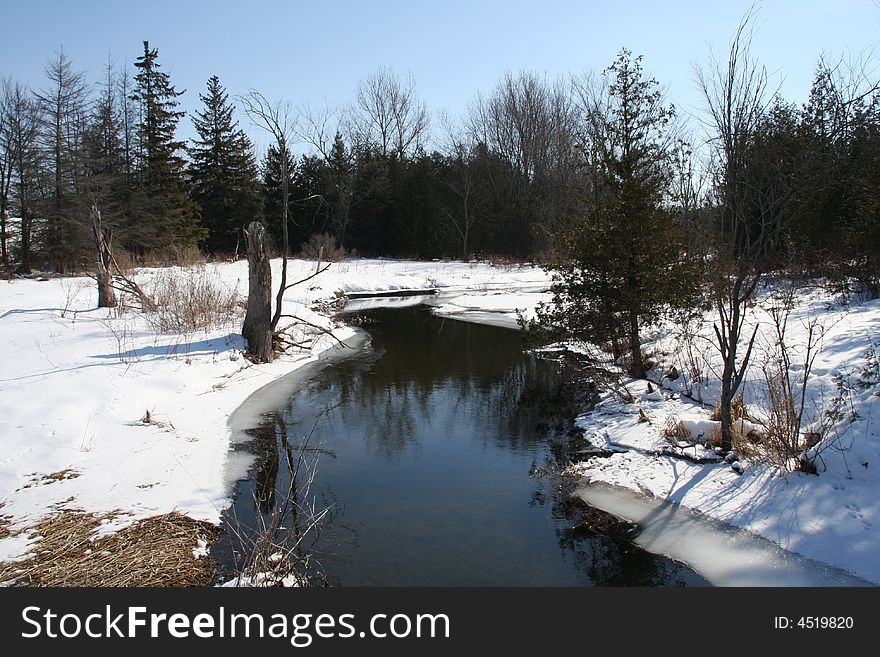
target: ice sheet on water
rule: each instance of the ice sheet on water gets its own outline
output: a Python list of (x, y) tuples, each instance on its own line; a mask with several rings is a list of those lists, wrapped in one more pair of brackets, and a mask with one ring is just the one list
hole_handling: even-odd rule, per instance
[(665, 555), (688, 564), (715, 586), (871, 586), (868, 582), (837, 569), (784, 550), (764, 539), (707, 518), (677, 504), (646, 498), (625, 490), (597, 484), (579, 487), (574, 493), (590, 505), (638, 524), (641, 530), (634, 542), (647, 551)]

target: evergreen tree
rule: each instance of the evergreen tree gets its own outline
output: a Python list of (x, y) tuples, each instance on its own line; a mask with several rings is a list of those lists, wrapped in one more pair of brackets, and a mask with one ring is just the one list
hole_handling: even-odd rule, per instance
[(880, 98), (875, 97), (860, 106), (855, 114), (854, 127), (851, 141), (850, 154), (852, 177), (852, 193), (854, 210), (851, 216), (846, 218), (844, 225), (845, 254), (849, 255), (847, 273), (860, 284), (872, 299), (880, 298), (880, 167)]
[[(6, 211), (19, 218), (17, 253), (17, 270), (22, 273), (30, 273), (32, 264), (34, 213), (34, 203), (39, 185), (39, 174), (41, 167), (41, 154), (38, 146), (39, 126), (38, 106), (29, 89), (17, 82), (5, 82), (3, 87), (4, 105), (4, 120), (3, 131), (0, 135), (0, 148), (3, 152), (3, 158), (6, 163), (8, 180), (5, 184), (10, 197), (9, 205)], [(4, 224), (4, 240), (8, 240), (8, 226)]]
[(228, 96), (216, 75), (208, 79), (208, 94), (199, 96), (206, 107), (192, 119), (199, 137), (190, 148), (191, 163), (189, 171), (193, 199), (201, 210), (201, 224), (208, 231), (207, 244), (210, 251), (235, 249), (242, 228), (252, 221), (260, 221), (262, 217), (256, 167), (252, 143), (233, 117), (234, 109), (228, 102)]
[(640, 348), (642, 325), (656, 320), (666, 308), (688, 304), (696, 287), (688, 260), (683, 255), (681, 230), (669, 201), (671, 179), (669, 125), (674, 109), (663, 105), (656, 81), (643, 76), (640, 58), (623, 49), (614, 64), (603, 73), (610, 81), (597, 95), (589, 117), (586, 163), (591, 179), (582, 199), (581, 215), (562, 235), (557, 246), (562, 258), (553, 267), (552, 301), (540, 310), (538, 324), (550, 327), (556, 334), (595, 343), (610, 342), (630, 355), (630, 373), (642, 378), (646, 368)]
[(334, 233), (340, 246), (344, 246), (346, 242), (346, 234), (350, 221), (356, 182), (356, 169), (355, 154), (352, 149), (347, 148), (341, 133), (337, 132), (332, 146), (326, 160), (326, 171), (329, 177), (330, 187), (328, 201), (331, 207), (331, 221), (333, 225)]
[(63, 272), (66, 266), (74, 263), (82, 253), (89, 234), (85, 223), (80, 220), (82, 213), (82, 198), (79, 193), (84, 173), (83, 140), (88, 92), (85, 73), (74, 70), (64, 51), (60, 50), (47, 65), (45, 71), (50, 84), (47, 89), (36, 95), (40, 111), (40, 141), (49, 170), (48, 183), (42, 205), (44, 222), (41, 245), (45, 255), (56, 271)]
[(135, 213), (141, 216), (132, 218), (139, 223), (134, 245), (143, 249), (160, 248), (178, 244), (193, 244), (204, 237), (205, 231), (199, 227), (186, 189), (185, 162), (179, 153), (185, 148), (185, 143), (176, 139), (177, 124), (185, 113), (177, 110), (178, 98), (183, 92), (176, 91), (168, 74), (160, 71), (157, 49), (150, 49), (148, 41), (144, 41), (144, 54), (136, 59), (135, 66), (139, 72), (135, 75), (136, 88), (132, 98), (140, 104), (141, 115), (138, 129), (139, 147), (139, 187), (142, 197)]
[[(282, 215), (282, 172), (281, 159), (278, 148), (274, 145), (270, 145), (262, 162), (263, 214), (269, 233), (276, 244), (280, 244), (282, 237), (281, 219)], [(288, 190), (295, 190), (296, 167), (290, 156), (287, 163), (288, 176)], [(293, 203), (289, 202), (288, 213), (293, 214)], [(288, 194), (292, 200), (295, 196), (295, 191)]]
[[(112, 61), (108, 60), (103, 81), (99, 83), (98, 92), (84, 137), (87, 205), (95, 203), (100, 211), (103, 226), (113, 229), (114, 238), (125, 245), (134, 241), (130, 238), (132, 213), (131, 202), (135, 188), (132, 175), (133, 165), (128, 158), (126, 128), (133, 102), (123, 92), (127, 77), (125, 69), (115, 70)], [(94, 242), (90, 240), (90, 258), (94, 249)], [(91, 214), (88, 207), (82, 214), (87, 217)]]

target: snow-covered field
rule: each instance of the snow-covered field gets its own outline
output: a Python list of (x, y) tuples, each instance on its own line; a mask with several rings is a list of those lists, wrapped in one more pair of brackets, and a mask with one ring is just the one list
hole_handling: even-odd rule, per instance
[[(145, 517), (176, 511), (215, 523), (228, 502), (229, 415), (258, 389), (316, 358), (335, 341), (319, 332), (306, 337), (314, 343), (310, 351), (292, 352), (267, 365), (254, 366), (243, 357), (239, 317), (211, 330), (172, 335), (160, 332), (141, 313), (96, 309), (97, 292), (91, 279), (58, 278), (47, 280), (21, 279), (0, 282), (0, 515), (12, 530), (26, 527), (54, 509), (76, 509), (100, 514), (115, 513), (105, 530), (109, 531)], [(472, 292), (484, 294), (547, 286), (544, 272), (530, 267), (493, 267), (487, 264), (355, 260), (332, 265), (328, 271), (285, 294), (285, 311), (330, 330), (343, 341), (354, 332), (309, 309), (315, 301), (334, 300), (340, 293), (435, 288), (457, 295)], [(245, 296), (247, 283), (246, 262), (208, 266), (202, 275)], [(20, 557), (30, 546), (26, 533), (0, 540), (0, 561)], [(315, 262), (290, 261), (289, 282), (303, 279), (315, 270)], [(169, 273), (143, 269), (135, 278), (149, 291), (152, 279)], [(278, 281), (280, 261), (273, 262), (273, 280)]]
[[(14, 529), (25, 527), (55, 509), (79, 509), (100, 514), (116, 512), (106, 531), (145, 517), (175, 511), (217, 523), (229, 496), (230, 414), (259, 389), (311, 361), (336, 343), (319, 331), (308, 337), (314, 343), (310, 351), (292, 352), (267, 365), (253, 365), (242, 356), (239, 318), (219, 328), (182, 335), (159, 333), (141, 313), (96, 310), (96, 292), (90, 279), (14, 280), (0, 283), (0, 511)], [(806, 323), (817, 318), (826, 329), (808, 388), (806, 411), (815, 420), (835, 402), (843, 414), (820, 446), (819, 475), (783, 472), (768, 463), (745, 459), (737, 463), (697, 463), (667, 454), (670, 448), (692, 457), (712, 457), (711, 448), (672, 446), (662, 434), (669, 421), (681, 421), (696, 438), (715, 428), (708, 416), (717, 395), (717, 356), (711, 348), (711, 321), (698, 322), (694, 329), (701, 337), (675, 340), (682, 327), (671, 324), (653, 334), (649, 348), (661, 366), (652, 373), (658, 379), (674, 364), (684, 375), (648, 393), (643, 382), (631, 383), (637, 403), (626, 405), (606, 396), (596, 409), (575, 419), (591, 442), (614, 453), (574, 467), (584, 478), (682, 504), (708, 516), (748, 530), (796, 552), (880, 584), (880, 437), (877, 430), (876, 350), (880, 349), (880, 301), (840, 307), (816, 292), (800, 296), (788, 324), (787, 342), (796, 349), (806, 341)], [(436, 289), (435, 312), (454, 318), (514, 326), (517, 312), (533, 313), (536, 303), (547, 298), (548, 276), (537, 268), (468, 263), (355, 260), (338, 264), (285, 295), (285, 311), (328, 329), (340, 340), (352, 339), (354, 331), (313, 310), (315, 304), (336, 299), (341, 293)], [(756, 309), (760, 328), (757, 351), (745, 387), (746, 403), (757, 425), (766, 414), (766, 387), (761, 370), (764, 354), (772, 350), (769, 315)], [(210, 278), (244, 295), (247, 282), (246, 263), (206, 265)], [(28, 538), (21, 534), (0, 540), (0, 561), (20, 557), (28, 548)], [(418, 303), (421, 297), (353, 300), (360, 306)], [(315, 263), (291, 260), (290, 280), (302, 279), (314, 271)], [(704, 379), (692, 384), (687, 363), (702, 362)], [(148, 288), (157, 271), (146, 269), (138, 276)], [(683, 391), (703, 399), (704, 406), (684, 397)]]

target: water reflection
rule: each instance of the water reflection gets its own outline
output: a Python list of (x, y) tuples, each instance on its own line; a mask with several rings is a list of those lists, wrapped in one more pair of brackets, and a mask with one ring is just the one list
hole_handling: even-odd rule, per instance
[(291, 473), (299, 447), (307, 443), (318, 460), (316, 480), (308, 493), (334, 502), (337, 519), (328, 535), (321, 561), (332, 583), (348, 585), (552, 585), (702, 583), (673, 562), (647, 554), (616, 538), (571, 530), (576, 522), (551, 478), (533, 479), (529, 474), (553, 463), (552, 443), (567, 431), (578, 404), (574, 376), (560, 364), (524, 354), (518, 332), (433, 317), (422, 308), (372, 310), (359, 319), (373, 340), (371, 348), (326, 370), (290, 397), (286, 405), (254, 431), (258, 463), (252, 479), (241, 486), (232, 509), (239, 519), (271, 513), (282, 500), (303, 495)]

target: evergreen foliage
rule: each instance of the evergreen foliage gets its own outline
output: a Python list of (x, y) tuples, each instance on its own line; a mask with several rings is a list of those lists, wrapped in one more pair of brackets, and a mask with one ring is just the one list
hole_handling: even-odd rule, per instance
[(175, 244), (185, 245), (194, 244), (205, 237), (206, 231), (198, 226), (194, 206), (189, 199), (185, 174), (185, 161), (181, 154), (186, 145), (175, 137), (177, 125), (186, 112), (179, 111), (177, 98), (184, 93), (175, 90), (168, 74), (160, 70), (157, 48), (150, 49), (148, 41), (144, 41), (144, 52), (133, 65), (139, 70), (135, 77), (136, 86), (132, 99), (140, 104), (140, 116), (137, 172), (139, 180), (138, 191), (140, 196), (136, 216), (131, 218), (139, 225), (130, 227), (130, 245), (142, 250), (163, 248)]
[(642, 325), (656, 321), (665, 310), (692, 304), (698, 284), (696, 262), (684, 249), (684, 233), (670, 204), (673, 172), (671, 158), (674, 145), (671, 133), (672, 107), (664, 106), (655, 80), (644, 78), (640, 59), (624, 49), (604, 74), (608, 82), (598, 93), (587, 119), (585, 159), (589, 182), (581, 197), (580, 215), (561, 235), (556, 246), (560, 257), (553, 267), (553, 300), (540, 309), (538, 323), (557, 336), (567, 336), (594, 343), (611, 343), (616, 351), (628, 352), (630, 369), (635, 376), (644, 376), (645, 367), (640, 346)]
[(199, 136), (193, 142), (189, 150), (191, 160), (189, 171), (193, 201), (201, 208), (201, 226), (207, 230), (206, 245), (209, 251), (233, 251), (239, 243), (242, 229), (252, 221), (260, 221), (262, 217), (262, 200), (260, 196), (258, 176), (252, 143), (234, 118), (234, 108), (228, 103), (228, 96), (217, 76), (212, 76), (207, 82), (207, 95), (199, 95), (205, 107), (191, 119)]

